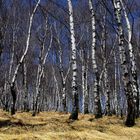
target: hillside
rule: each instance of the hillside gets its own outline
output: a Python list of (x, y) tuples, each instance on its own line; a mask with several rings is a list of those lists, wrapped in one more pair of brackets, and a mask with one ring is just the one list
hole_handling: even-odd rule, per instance
[(0, 140), (119, 140), (120, 138), (124, 140), (140, 140), (140, 119), (137, 120), (137, 125), (131, 128), (128, 128), (123, 125), (123, 119), (115, 117), (116, 116), (109, 117), (105, 117), (101, 119), (96, 120), (93, 115), (84, 115), (80, 114), (79, 118), (80, 119), (74, 122), (68, 120), (69, 114), (65, 114), (56, 112), (44, 112), (39, 114), (35, 117), (31, 117), (31, 113), (26, 113), (18, 112), (16, 115), (12, 116), (6, 112), (0, 111)]

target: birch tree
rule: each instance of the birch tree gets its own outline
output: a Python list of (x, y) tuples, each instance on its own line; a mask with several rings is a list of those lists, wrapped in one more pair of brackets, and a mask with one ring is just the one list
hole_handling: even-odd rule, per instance
[(124, 45), (124, 36), (122, 24), (122, 12), (121, 1), (119, 0), (113, 0), (114, 10), (116, 18), (118, 30), (119, 42), (119, 51), (121, 63), (122, 73), (123, 77), (124, 89), (127, 99), (127, 116), (125, 124), (128, 126), (133, 126), (135, 123), (135, 109), (133, 97), (132, 88), (131, 86), (132, 84), (130, 80), (130, 74), (128, 68), (128, 63), (126, 57), (126, 51)]
[(91, 24), (92, 28), (91, 26), (92, 31), (91, 29), (92, 33), (92, 43), (91, 47), (92, 53), (92, 65), (95, 77), (94, 84), (94, 92), (93, 90), (94, 94), (94, 96), (95, 100), (94, 98), (95, 110), (95, 116), (96, 118), (100, 118), (102, 117), (101, 104), (100, 100), (99, 87), (99, 75), (97, 65), (95, 54), (96, 40), (96, 34), (95, 29), (96, 31), (95, 15), (92, 4), (92, 0), (89, 0), (88, 3), (89, 3), (89, 7), (91, 15), (91, 22), (92, 26)]
[(72, 54), (71, 52), (72, 57), (71, 55), (72, 61), (72, 91), (73, 101), (73, 105), (71, 114), (69, 118), (73, 120), (77, 120), (78, 118), (78, 107), (79, 109), (78, 104), (78, 91), (77, 87), (78, 89), (77, 84), (77, 66), (76, 57), (77, 59), (76, 50), (76, 44), (75, 37), (74, 24), (73, 13), (73, 9), (71, 0), (67, 0), (69, 13), (69, 21), (71, 40), (71, 48)]
[(114, 70), (115, 68), (114, 73), (114, 81), (115, 79), (114, 84), (114, 111), (116, 112), (114, 112), (117, 116), (118, 114), (118, 108), (119, 110), (118, 106), (119, 102), (118, 104), (119, 101), (118, 100), (117, 87), (117, 63), (116, 50), (114, 50), (114, 68), (115, 66)]
[(23, 64), (23, 82), (24, 96), (23, 102), (24, 106), (24, 111), (29, 111), (29, 107), (28, 96), (28, 89), (27, 76), (27, 70), (26, 59), (24, 59)]
[(61, 43), (60, 38), (60, 36), (57, 30), (56, 25), (56, 23), (54, 26), (56, 34), (56, 37), (55, 38), (59, 48), (59, 70), (61, 78), (62, 88), (61, 93), (62, 91), (62, 102), (61, 100), (63, 107), (63, 111), (65, 112), (69, 111), (67, 109), (67, 98), (66, 87), (66, 83), (68, 76), (70, 72), (70, 70), (71, 60), (70, 60), (68, 68), (65, 75), (65, 72), (64, 74), (63, 59), (63, 52)]
[(132, 30), (131, 26), (130, 21), (127, 14), (126, 9), (122, 0), (120, 0), (122, 5), (123, 10), (126, 23), (127, 31), (127, 38), (128, 38), (127, 40), (129, 52), (130, 60), (131, 68), (132, 80), (132, 84), (133, 98), (135, 105), (136, 111), (135, 109), (136, 113), (135, 111), (136, 114), (136, 117), (139, 117), (139, 90), (137, 76), (137, 69), (134, 53), (134, 46), (133, 48), (131, 41), (132, 43)]
[(83, 101), (82, 102), (82, 112), (85, 114), (89, 113), (88, 106), (89, 106), (88, 97), (88, 63), (89, 57), (89, 53), (88, 51), (86, 55), (86, 53), (85, 50), (86, 52), (85, 48), (82, 48), (81, 51), (81, 58), (80, 56), (82, 63), (82, 94), (83, 98), (82, 96)]
[(16, 96), (16, 92), (15, 83), (16, 79), (19, 69), (25, 58), (27, 54), (29, 47), (30, 38), (31, 34), (31, 30), (33, 19), (33, 18), (38, 7), (40, 2), (40, 0), (38, 0), (38, 1), (35, 6), (35, 8), (34, 8), (32, 13), (30, 17), (28, 31), (27, 37), (25, 50), (22, 56), (21, 57), (19, 62), (17, 66), (16, 67), (15, 72), (14, 70), (14, 74), (12, 78), (10, 87), (11, 91), (11, 93), (13, 101), (11, 109), (11, 113), (12, 115), (15, 114), (15, 110), (17, 109), (15, 109), (17, 94)]
[(104, 76), (104, 93), (106, 100), (105, 115), (109, 115), (110, 116), (111, 114), (110, 105), (111, 107), (110, 102), (110, 92), (111, 94), (110, 87), (108, 70), (107, 59), (107, 49), (106, 42), (107, 38), (106, 36), (107, 32), (106, 25), (106, 16), (107, 14), (105, 9), (104, 12), (103, 21), (101, 25), (102, 27), (101, 42), (102, 51), (103, 55), (103, 60)]
[(32, 115), (35, 116), (37, 112), (38, 108), (39, 104), (38, 106), (39, 97), (41, 96), (40, 94), (40, 90), (41, 80), (43, 76), (44, 68), (46, 60), (48, 56), (50, 50), (52, 46), (53, 37), (52, 34), (52, 29), (50, 28), (51, 35), (50, 40), (50, 42), (47, 50), (45, 54), (44, 55), (45, 50), (46, 34), (46, 33), (48, 29), (47, 25), (47, 21), (46, 20), (45, 34), (43, 38), (43, 41), (39, 40), (41, 41), (40, 51), (39, 58), (39, 62), (37, 72), (36, 86), (36, 90), (35, 101), (34, 110)]

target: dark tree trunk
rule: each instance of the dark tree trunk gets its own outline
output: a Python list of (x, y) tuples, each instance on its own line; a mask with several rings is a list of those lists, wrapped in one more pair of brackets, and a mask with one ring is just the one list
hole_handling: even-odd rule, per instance
[(99, 98), (96, 106), (97, 107), (99, 108), (96, 108), (97, 112), (95, 113), (95, 117), (96, 119), (101, 118), (102, 118), (102, 113), (100, 100)]
[(87, 84), (87, 94), (88, 94), (86, 98), (85, 99), (86, 101), (84, 107), (85, 105), (84, 114), (88, 114), (89, 112), (89, 107), (88, 109), (89, 105), (89, 100), (88, 102), (89, 96), (89, 86)]
[(67, 108), (66, 95), (66, 84), (64, 80), (62, 80), (62, 100), (63, 110), (66, 114), (67, 112)]
[(95, 98), (95, 118), (97, 118), (95, 119), (102, 118), (102, 111), (100, 98), (99, 87), (99, 75), (97, 71), (96, 73), (97, 85), (94, 85), (98, 87), (96, 87), (97, 91), (97, 94)]
[(122, 119), (123, 117), (123, 110), (121, 108), (121, 113), (120, 114)]
[(1, 57), (1, 56), (3, 49), (2, 41), (3, 39), (2, 29), (0, 27), (0, 59)]
[[(74, 102), (72, 111), (70, 116), (69, 119), (75, 120), (79, 119), (78, 118), (79, 104), (78, 95), (76, 92), (74, 95)], [(76, 89), (76, 91), (77, 91), (77, 90)]]
[(30, 111), (28, 102), (26, 101), (24, 101), (24, 111), (29, 112)]
[(29, 112), (30, 111), (29, 106), (28, 104), (24, 104), (24, 110), (25, 112)]
[(128, 97), (127, 102), (128, 107), (127, 108), (127, 116), (125, 124), (126, 126), (131, 127), (135, 125), (135, 105), (134, 101), (132, 97)]
[(66, 96), (65, 96), (62, 101), (63, 106), (63, 110), (66, 114), (67, 113), (67, 109), (66, 102)]
[(137, 95), (136, 108), (136, 118), (139, 118), (140, 114), (139, 109), (139, 99), (140, 101), (139, 97), (139, 93), (138, 91)]
[[(4, 110), (8, 112), (9, 111), (9, 100), (8, 99), (6, 99), (5, 107), (4, 108)], [(8, 97), (7, 97), (8, 98)]]
[(59, 99), (57, 94), (56, 102), (56, 106), (55, 111), (59, 111)]
[[(108, 99), (106, 103), (106, 107), (105, 114), (107, 116), (112, 116), (110, 104), (110, 92), (108, 90), (107, 93), (106, 93), (108, 97), (107, 96)], [(115, 113), (115, 108), (114, 111)]]
[(11, 108), (11, 115), (14, 115), (16, 113), (16, 109), (15, 108), (17, 96), (15, 86), (13, 86), (15, 85), (11, 86), (11, 93), (13, 102)]
[(132, 73), (132, 74), (134, 81), (133, 81), (136, 86), (137, 91), (136, 89), (137, 93), (136, 91), (137, 94), (135, 98), (135, 95), (134, 97), (136, 101), (136, 106), (135, 107), (136, 111), (135, 109), (136, 113), (135, 111), (135, 117), (138, 118), (139, 116), (139, 86), (137, 80), (138, 82), (137, 77), (137, 71), (136, 73)]
[[(34, 104), (32, 116), (36, 116), (38, 109), (38, 96)], [(39, 112), (38, 111), (38, 113), (39, 113)]]

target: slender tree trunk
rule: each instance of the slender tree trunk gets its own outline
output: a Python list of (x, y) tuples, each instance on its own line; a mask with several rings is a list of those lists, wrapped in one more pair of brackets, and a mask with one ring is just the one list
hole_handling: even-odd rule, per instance
[(27, 69), (25, 60), (24, 59), (23, 66), (23, 79), (24, 93), (24, 100), (23, 98), (24, 102), (23, 104), (24, 106), (24, 111), (27, 111), (28, 113), (29, 109), (28, 97), (28, 93), (27, 80)]
[[(11, 81), (12, 70), (14, 59), (15, 44), (16, 40), (15, 39), (15, 31), (16, 33), (15, 28), (15, 24), (14, 22), (13, 32), (13, 36), (12, 40), (13, 38), (12, 42), (13, 40), (12, 47), (11, 57), (9, 70), (8, 77), (8, 85), (6, 91), (10, 90), (9, 89), (9, 84)], [(15, 114), (15, 108), (14, 110), (16, 99), (16, 94), (15, 96), (16, 92), (14, 88), (15, 87), (10, 87), (12, 97), (13, 101), (11, 108), (11, 114)]]
[(89, 55), (88, 53), (87, 60), (87, 61), (85, 65), (84, 79), (85, 80), (84, 85), (85, 83), (85, 88), (84, 95), (85, 93), (84, 107), (84, 112), (85, 114), (89, 113), (89, 99), (88, 86), (88, 63)]
[[(62, 83), (62, 99), (63, 111), (66, 112), (67, 112), (66, 99), (66, 80), (65, 80), (63, 68), (62, 63), (62, 50), (60, 45), (59, 49), (60, 47), (59, 54), (60, 68), (60, 72)], [(60, 42), (59, 41), (59, 43), (60, 43)]]
[(119, 107), (118, 106), (118, 101), (119, 103), (118, 99), (117, 88), (117, 62), (116, 53), (114, 49), (114, 60), (115, 66), (114, 64), (115, 68), (114, 67), (115, 71), (115, 78), (113, 79), (115, 79), (114, 83), (115, 81), (114, 92), (114, 113), (118, 116), (119, 115), (118, 112)]
[[(118, 67), (117, 71), (118, 75), (118, 90), (119, 92), (118, 99), (119, 97), (118, 101), (119, 109), (119, 113), (121, 116), (122, 118), (124, 114), (123, 113), (123, 104), (124, 104), (122, 100), (123, 100), (123, 81), (121, 76), (122, 74), (121, 67), (120, 63), (121, 65), (120, 58), (119, 56), (118, 60), (119, 58), (117, 66)], [(117, 57), (117, 54), (116, 55)]]
[[(106, 107), (105, 111), (106, 109), (105, 114), (106, 115), (110, 116), (111, 114), (111, 106), (110, 102), (111, 104), (110, 97), (110, 88), (109, 83), (108, 74), (106, 66), (105, 67), (104, 75), (105, 81), (105, 88), (106, 102)], [(105, 62), (105, 64), (106, 64), (106, 63)]]
[(60, 97), (59, 88), (58, 81), (56, 77), (56, 73), (54, 67), (52, 65), (53, 75), (54, 79), (54, 83), (56, 90), (55, 91), (56, 99), (55, 103), (56, 102), (55, 110), (58, 111), (60, 108)]
[(58, 34), (56, 26), (55, 25), (56, 37), (57, 35), (56, 39), (59, 47), (59, 70), (61, 78), (62, 84), (62, 91), (61, 89), (62, 93), (62, 101), (61, 101), (63, 106), (63, 110), (66, 114), (67, 113), (67, 109), (66, 94), (66, 82), (70, 69), (70, 64), (68, 69), (66, 75), (64, 75), (64, 71), (62, 57), (63, 54), (61, 45), (60, 40), (60, 38)]
[[(51, 36), (49, 45), (47, 50), (44, 56), (44, 52), (45, 42), (46, 36), (46, 32), (45, 34), (45, 39), (44, 37), (43, 42), (41, 42), (42, 45), (41, 46), (39, 58), (39, 62), (37, 72), (36, 87), (36, 91), (34, 104), (34, 108), (32, 116), (35, 116), (38, 110), (38, 103), (40, 96), (40, 89), (41, 91), (40, 87), (41, 85), (41, 80), (43, 76), (44, 68), (45, 63), (50, 50), (52, 46), (53, 37), (52, 35), (52, 31), (50, 28), (51, 34)], [(46, 30), (47, 32), (47, 25), (46, 26)], [(47, 24), (47, 20), (46, 23)]]
[(11, 109), (11, 113), (12, 115), (15, 114), (16, 109), (15, 108), (17, 94), (16, 96), (15, 85), (15, 83), (18, 72), (20, 67), (23, 62), (25, 57), (26, 57), (29, 47), (30, 38), (31, 34), (31, 29), (34, 15), (37, 9), (40, 2), (40, 0), (38, 0), (38, 1), (30, 17), (29, 24), (28, 33), (26, 43), (26, 47), (24, 52), (21, 58), (20, 59), (20, 60), (14, 72), (14, 74), (12, 78), (11, 85), (10, 84), (11, 93), (13, 101), (12, 108)]
[(3, 91), (2, 93), (4, 94), (4, 98), (2, 98), (0, 99), (2, 104), (3, 104), (4, 108), (3, 106), (3, 110), (8, 111), (9, 111), (9, 96), (7, 91), (8, 87), (8, 83), (6, 77), (7, 79), (7, 75), (5, 73), (5, 79)]
[(99, 87), (99, 76), (97, 66), (95, 55), (95, 49), (96, 39), (95, 35), (96, 37), (95, 29), (96, 31), (95, 24), (96, 26), (95, 21), (95, 15), (92, 4), (92, 0), (89, 0), (89, 7), (91, 14), (92, 31), (92, 47), (91, 45), (92, 51), (92, 66), (94, 71), (95, 77), (94, 85), (94, 89), (93, 93), (94, 91), (94, 95), (95, 101), (94, 99), (95, 105), (95, 117), (97, 118), (101, 118), (102, 116), (101, 104), (100, 100)]
[[(85, 110), (85, 74), (84, 76), (85, 72), (85, 67), (84, 63), (84, 59), (82, 56), (82, 111), (84, 114)], [(82, 55), (83, 56), (83, 49), (81, 53)]]
[(65, 81), (63, 81), (62, 90), (62, 97), (63, 111), (66, 112), (67, 112), (67, 108), (66, 97), (66, 85)]
[(103, 63), (104, 73), (104, 77), (105, 91), (106, 102), (105, 115), (106, 115), (110, 116), (111, 114), (110, 105), (111, 107), (110, 102), (110, 92), (111, 94), (110, 89), (109, 82), (108, 69), (107, 64), (106, 51), (107, 47), (106, 49), (106, 12), (103, 18), (104, 20), (102, 27), (103, 28), (102, 35), (102, 40), (101, 40), (103, 51)]
[(17, 96), (16, 92), (15, 85), (11, 86), (10, 90), (11, 88), (12, 100), (13, 102), (11, 108), (11, 115), (14, 115), (16, 111), (15, 107), (16, 103)]
[(2, 44), (3, 40), (3, 36), (2, 29), (0, 26), (0, 62), (1, 60), (1, 56), (3, 49), (3, 42)]
[(14, 56), (15, 46), (16, 41), (15, 38), (15, 28), (14, 26), (13, 33), (13, 39), (12, 48), (11, 57), (9, 71), (8, 79), (9, 83), (11, 80), (12, 68), (14, 60)]
[(43, 55), (44, 49), (44, 41), (43, 44), (41, 47), (39, 57), (39, 62), (37, 71), (36, 84), (36, 89), (34, 103), (33, 112), (32, 116), (35, 116), (37, 112), (38, 101), (40, 90), (40, 83), (41, 79), (38, 79), (42, 77), (41, 74), (41, 69), (42, 61), (43, 57), (42, 59)]
[(127, 40), (129, 52), (130, 59), (131, 69), (132, 79), (132, 83), (133, 99), (135, 101), (133, 101), (135, 105), (134, 105), (136, 109), (136, 117), (139, 117), (139, 90), (137, 76), (137, 68), (134, 54), (134, 50), (131, 42), (132, 36), (132, 31), (130, 22), (127, 14), (126, 11), (125, 7), (122, 0), (120, 0), (123, 8), (125, 20), (126, 20), (126, 23), (128, 35), (128, 40)]
[(114, 10), (116, 18), (118, 28), (119, 38), (119, 49), (121, 64), (122, 69), (123, 77), (124, 88), (127, 100), (127, 116), (125, 124), (128, 126), (133, 126), (135, 123), (135, 112), (133, 96), (132, 90), (131, 86), (132, 84), (130, 80), (130, 75), (128, 69), (128, 65), (126, 57), (126, 53), (124, 45), (124, 37), (122, 25), (121, 16), (121, 12), (122, 10), (121, 5), (121, 1), (119, 0), (113, 0), (114, 8)]
[(79, 103), (78, 99), (77, 78), (77, 66), (76, 57), (77, 59), (76, 54), (76, 46), (75, 37), (74, 26), (73, 15), (73, 11), (72, 4), (71, 0), (67, 0), (68, 4), (69, 14), (69, 22), (70, 26), (71, 42), (72, 58), (72, 91), (73, 101), (73, 105), (71, 114), (69, 118), (73, 120), (77, 120), (78, 118)]
[(82, 103), (82, 112), (85, 114), (89, 113), (88, 108), (88, 96), (87, 81), (88, 67), (88, 63), (87, 65), (88, 61), (88, 56), (90, 55), (86, 56), (86, 52), (85, 52), (84, 48), (82, 48), (81, 53), (82, 68), (82, 97), (83, 95), (82, 100), (83, 100)]

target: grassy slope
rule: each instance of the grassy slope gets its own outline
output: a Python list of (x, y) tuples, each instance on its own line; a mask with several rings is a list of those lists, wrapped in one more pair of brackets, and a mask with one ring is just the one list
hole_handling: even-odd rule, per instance
[(105, 117), (101, 119), (95, 120), (93, 115), (80, 115), (78, 121), (72, 122), (68, 120), (69, 114), (65, 114), (53, 112), (47, 112), (41, 113), (35, 117), (31, 117), (31, 113), (18, 113), (13, 116), (9, 116), (11, 115), (0, 110), (0, 140), (120, 140), (118, 139), (127, 140), (140, 140), (140, 119), (138, 120), (137, 121), (137, 125), (131, 128), (128, 128), (123, 125), (123, 120), (114, 116), (110, 117)]

